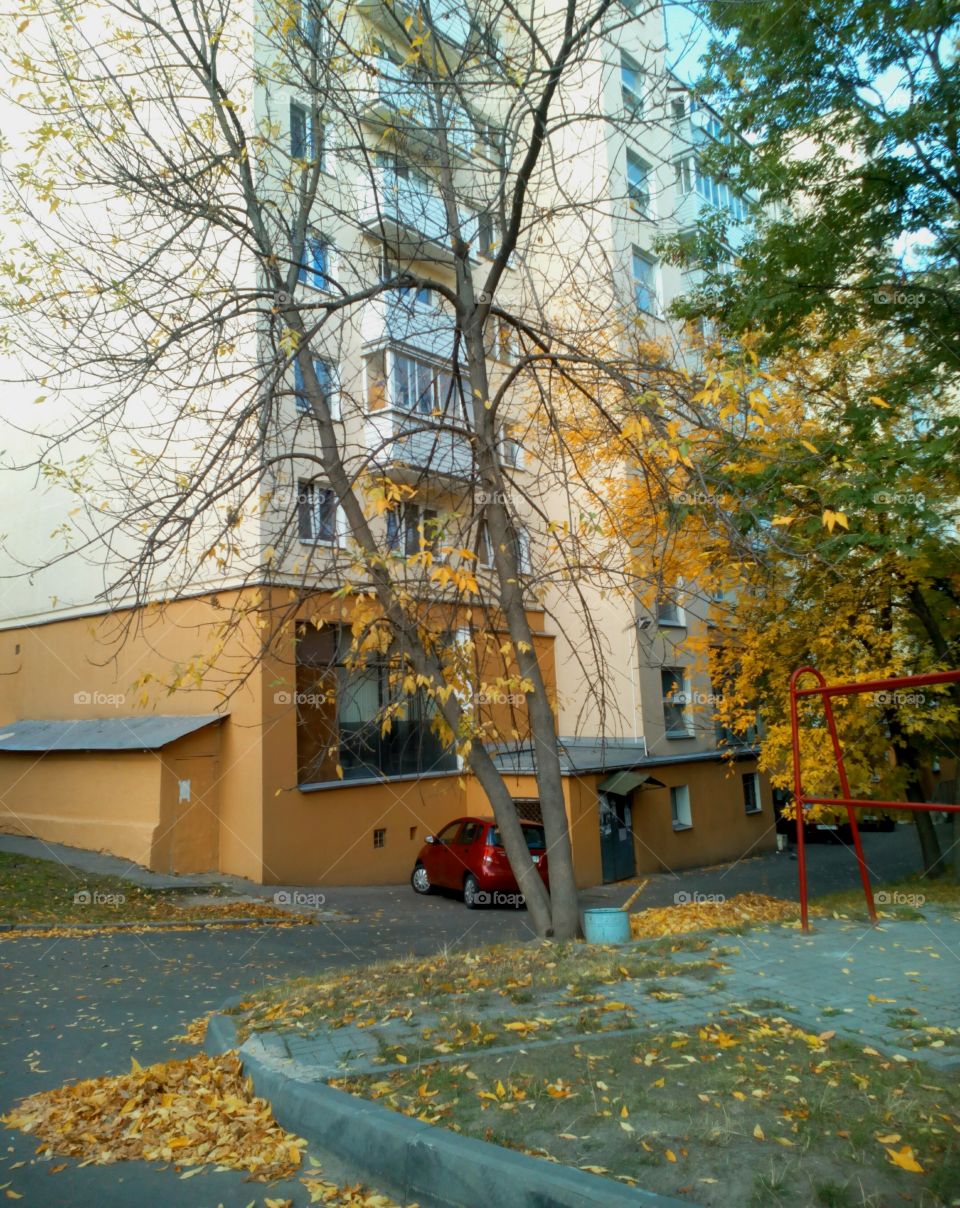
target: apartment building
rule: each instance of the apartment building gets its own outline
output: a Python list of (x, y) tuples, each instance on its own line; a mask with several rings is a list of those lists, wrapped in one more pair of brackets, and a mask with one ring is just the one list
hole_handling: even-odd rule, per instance
[[(536, 766), (494, 572), (495, 553), (477, 476), (477, 438), (463, 384), (470, 355), (457, 303), (486, 284), (512, 214), (508, 204), (534, 128), (518, 84), (530, 36), (494, 9), (448, 4), (419, 8), (366, 0), (340, 9), (256, 6), (237, 55), (240, 99), (229, 105), (261, 152), (258, 183), (289, 285), (258, 312), (231, 388), (211, 386), (209, 431), (231, 433), (205, 465), (209, 515), (184, 540), (185, 555), (142, 591), (104, 592), (114, 553), (55, 562), (48, 535), (66, 502), (55, 490), (24, 524), (21, 545), (48, 551), (48, 566), (7, 591), (0, 640), (0, 829), (120, 854), (157, 870), (233, 872), (271, 883), (392, 883), (405, 879), (423, 839), (462, 813), (491, 813), (485, 796), (435, 722), (436, 706), (414, 681), (399, 687), (381, 651), (360, 660), (350, 638), (366, 597), (346, 500), (323, 471), (325, 432), (313, 414), (318, 392), (329, 415), (346, 481), (360, 486), (381, 565), (449, 645), (469, 640), (492, 754), (523, 817), (538, 817)], [(625, 321), (688, 356), (667, 308), (691, 281), (657, 255), (657, 236), (688, 228), (706, 204), (746, 218), (742, 200), (702, 172), (698, 150), (723, 128), (667, 70), (661, 9), (616, 5), (561, 81), (545, 154), (533, 165), (517, 246), (503, 267), (482, 339), (486, 384), (497, 405), (496, 457), (510, 503), (512, 547), (537, 659), (554, 704), (578, 884), (738, 858), (775, 845), (771, 793), (750, 745), (717, 733), (711, 686), (697, 656), (715, 611), (733, 601), (702, 596), (694, 583), (666, 583), (653, 607), (587, 573), (572, 583), (557, 554), (581, 504), (545, 440), (542, 409), (516, 372), (545, 336), (600, 347)], [(272, 292), (261, 261), (244, 253), (234, 271), (254, 296)], [(562, 36), (561, 14), (548, 3), (537, 11), (537, 36), (552, 45)], [(305, 324), (306, 359), (282, 321), (292, 297)], [(444, 589), (465, 567), (479, 584), (473, 603)]]

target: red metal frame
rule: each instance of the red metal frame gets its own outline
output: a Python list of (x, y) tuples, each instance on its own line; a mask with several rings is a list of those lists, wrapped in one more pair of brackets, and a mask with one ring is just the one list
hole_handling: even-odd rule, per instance
[[(960, 806), (928, 803), (852, 799), (841, 747), (831, 704), (832, 697), (901, 689), (960, 681), (960, 670), (852, 683), (845, 683), (828, 686), (822, 675), (815, 667), (805, 666), (794, 670), (790, 680), (790, 704), (794, 791), (797, 823), (797, 849), (802, 928), (809, 931), (804, 822), (805, 807), (812, 805), (842, 806), (847, 809), (860, 874), (871, 922), (876, 923), (877, 917), (868, 873), (854, 810), (865, 807), (960, 812)], [(836, 798), (809, 797), (804, 795), (802, 787), (798, 710), (798, 698), (819, 696), (822, 701), (833, 749), (842, 795)], [(818, 687), (798, 688), (798, 680), (805, 675), (813, 675), (818, 681)]]

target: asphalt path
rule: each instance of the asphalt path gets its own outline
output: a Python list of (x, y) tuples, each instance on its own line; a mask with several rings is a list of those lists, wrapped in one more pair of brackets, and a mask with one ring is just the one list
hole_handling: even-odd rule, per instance
[[(326, 905), (332, 916), (307, 927), (81, 934), (0, 940), (0, 1114), (26, 1095), (73, 1080), (128, 1072), (133, 1057), (142, 1065), (188, 1055), (196, 1050), (172, 1040), (194, 1018), (279, 979), (378, 961), (413, 953), (426, 956), (448, 949), (474, 947), (500, 940), (532, 938), (525, 912), (508, 909), (469, 911), (456, 898), (418, 898), (407, 886), (329, 890)], [(140, 1162), (82, 1167), (65, 1158), (53, 1163), (36, 1157), (36, 1140), (13, 1129), (0, 1134), (0, 1193), (15, 1192), (24, 1208), (100, 1208), (261, 1206), (267, 1196), (308, 1204), (307, 1190), (296, 1180), (270, 1186), (248, 1182), (240, 1172), (207, 1172), (183, 1181), (181, 1171)], [(654, 876), (637, 905), (667, 905), (676, 893), (736, 893), (749, 890), (796, 895), (796, 862), (787, 855), (771, 855), (713, 869)], [(916, 839), (911, 830), (902, 827), (896, 833), (865, 835), (866, 856), (877, 879), (899, 878), (917, 867)], [(837, 844), (810, 848), (811, 882), (817, 893), (857, 884), (851, 853)], [(633, 886), (600, 887), (583, 895), (584, 904), (624, 901)], [(351, 1173), (320, 1154), (322, 1177), (352, 1182)], [(51, 1166), (66, 1161), (66, 1168), (52, 1175)]]

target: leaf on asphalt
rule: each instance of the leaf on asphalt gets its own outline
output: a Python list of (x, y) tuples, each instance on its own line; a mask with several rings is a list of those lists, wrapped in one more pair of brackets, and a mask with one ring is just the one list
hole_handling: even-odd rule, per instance
[(135, 1068), (125, 1075), (91, 1079), (28, 1097), (1, 1119), (8, 1128), (17, 1128), (44, 1141), (38, 1152), (76, 1157), (86, 1164), (104, 1164), (133, 1159), (174, 1162), (179, 1166), (217, 1165), (246, 1171), (255, 1179), (270, 1180), (289, 1176), (297, 1171), (305, 1141), (282, 1129), (274, 1119), (268, 1101), (253, 1096), (235, 1051), (215, 1058), (200, 1053), (188, 1059)]

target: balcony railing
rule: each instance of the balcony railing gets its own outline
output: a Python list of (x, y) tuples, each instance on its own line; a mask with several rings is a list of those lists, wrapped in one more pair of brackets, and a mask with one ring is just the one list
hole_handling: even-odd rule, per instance
[[(397, 234), (406, 233), (407, 238), (403, 240), (413, 254), (424, 254), (423, 244), (428, 244), (448, 255), (452, 254), (452, 236), (443, 199), (419, 183), (405, 178), (386, 168), (376, 168), (372, 182), (366, 181), (361, 202), (361, 222), (375, 230), (383, 226), (392, 228)], [(472, 211), (460, 206), (459, 221), (461, 238), (472, 244), (475, 254), (477, 241), (477, 215)]]
[[(470, 33), (471, 25), (469, 12), (462, 0), (431, 0), (431, 24), (433, 32), (451, 45), (461, 47), (465, 45)], [(398, 18), (402, 20), (409, 16), (416, 22), (415, 6), (404, 3), (387, 3), (383, 0), (361, 0), (360, 7), (373, 20), (383, 24), (394, 34), (396, 30)]]
[(418, 80), (389, 58), (381, 57), (375, 60), (369, 92), (370, 102), (388, 112), (391, 118), (408, 126), (421, 142), (436, 147), (440, 142), (441, 125), (450, 146), (461, 154), (468, 156), (472, 153), (477, 137), (472, 121), (463, 107), (442, 96), (436, 99), (441, 109), (437, 113), (431, 106), (431, 99), (427, 91), (433, 83)]
[(439, 416), (435, 420), (429, 415), (390, 406), (367, 415), (367, 444), (375, 465), (384, 470), (391, 466), (402, 465), (418, 471), (445, 477), (469, 479), (473, 471), (473, 455), (469, 440), (463, 435), (448, 428)]
[(408, 301), (397, 293), (388, 293), (373, 299), (364, 306), (361, 321), (361, 336), (366, 350), (389, 344), (399, 344), (445, 362), (451, 361), (454, 351), (454, 321), (451, 314), (439, 308)]

